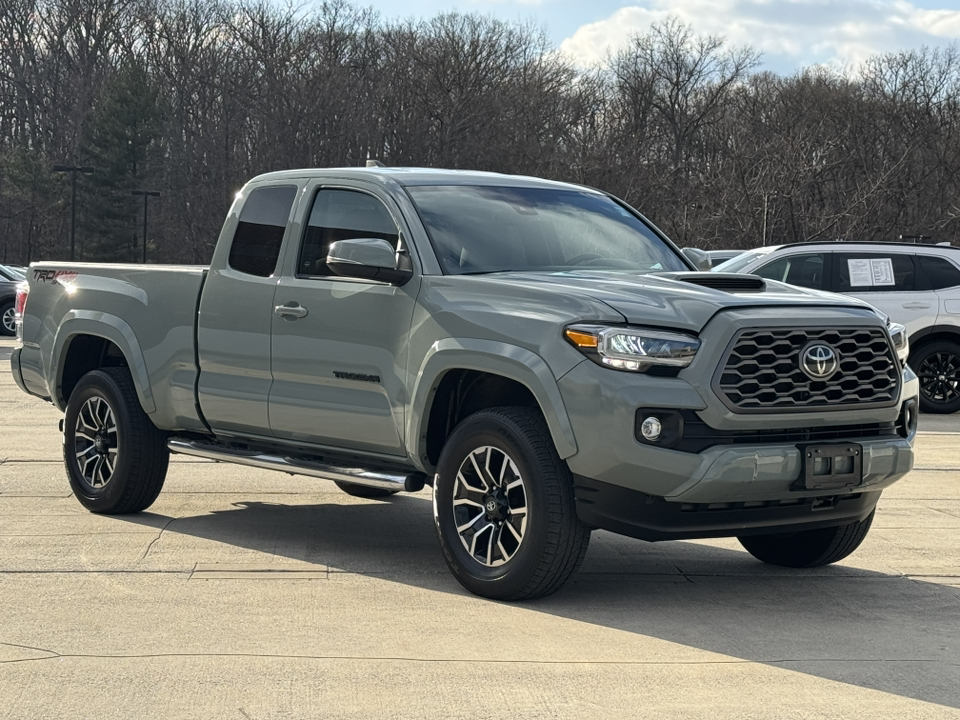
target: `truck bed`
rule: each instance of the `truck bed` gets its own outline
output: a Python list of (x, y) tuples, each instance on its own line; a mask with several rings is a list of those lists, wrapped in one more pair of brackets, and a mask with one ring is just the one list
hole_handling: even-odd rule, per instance
[(198, 371), (195, 348), (195, 329), (199, 296), (208, 268), (204, 266), (179, 266), (48, 262), (33, 264), (28, 270), (29, 310), (24, 319), (23, 346), (19, 362), (26, 391), (49, 399), (62, 410), (65, 405), (62, 389), (64, 377), (57, 377), (56, 358), (79, 338), (88, 336), (105, 337), (123, 349), (137, 383), (142, 404), (157, 426), (187, 430), (204, 430), (196, 405), (194, 390)]

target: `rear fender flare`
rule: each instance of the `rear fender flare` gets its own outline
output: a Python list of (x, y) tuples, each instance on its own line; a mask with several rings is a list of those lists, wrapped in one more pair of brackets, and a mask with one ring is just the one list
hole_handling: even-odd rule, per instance
[(87, 335), (101, 337), (115, 344), (125, 357), (141, 405), (145, 413), (150, 414), (156, 411), (156, 407), (143, 354), (136, 336), (129, 324), (117, 316), (107, 313), (89, 310), (75, 309), (66, 314), (57, 331), (53, 345), (51, 360), (47, 373), (47, 385), (55, 405), (61, 410), (65, 410), (66, 400), (62, 395), (63, 361), (72, 339), (80, 335)]

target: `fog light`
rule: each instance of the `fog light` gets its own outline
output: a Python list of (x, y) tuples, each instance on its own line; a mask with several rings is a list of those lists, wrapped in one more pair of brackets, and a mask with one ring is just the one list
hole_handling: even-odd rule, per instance
[(659, 419), (651, 416), (646, 418), (641, 425), (641, 433), (646, 440), (650, 441), (655, 441), (659, 439), (662, 429), (661, 423)]

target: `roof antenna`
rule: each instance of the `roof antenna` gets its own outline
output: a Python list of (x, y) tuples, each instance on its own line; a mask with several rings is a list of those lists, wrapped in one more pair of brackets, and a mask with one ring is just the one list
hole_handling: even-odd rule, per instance
[(386, 167), (384, 163), (378, 160), (368, 158), (366, 161), (366, 167), (370, 168), (371, 167)]

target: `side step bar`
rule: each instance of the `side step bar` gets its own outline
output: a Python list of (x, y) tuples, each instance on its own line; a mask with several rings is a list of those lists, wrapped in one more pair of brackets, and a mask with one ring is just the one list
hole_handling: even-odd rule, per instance
[(423, 473), (416, 472), (406, 473), (357, 467), (351, 467), (257, 451), (230, 448), (210, 443), (180, 438), (170, 438), (167, 444), (170, 451), (208, 459), (309, 476), (388, 490), (416, 492), (424, 487), (426, 478)]

